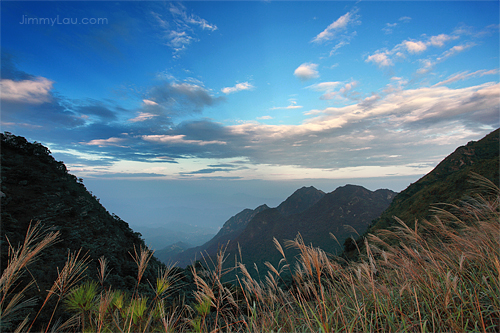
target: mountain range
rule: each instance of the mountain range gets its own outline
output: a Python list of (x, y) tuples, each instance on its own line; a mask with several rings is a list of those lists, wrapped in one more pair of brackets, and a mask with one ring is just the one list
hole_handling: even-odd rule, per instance
[(341, 252), (343, 242), (349, 237), (356, 236), (364, 232), (374, 219), (378, 217), (391, 202), (396, 193), (386, 189), (371, 191), (357, 185), (345, 185), (330, 193), (326, 193), (313, 187), (303, 187), (297, 190), (276, 208), (270, 208), (266, 205), (262, 205), (253, 210), (246, 209), (229, 219), (223, 226), (217, 235), (205, 244), (179, 252), (165, 251), (159, 251), (155, 254), (162, 262), (177, 263), (181, 268), (205, 257), (214, 257), (220, 248), (225, 248), (227, 256), (241, 255), (243, 263), (250, 265), (256, 264), (259, 269), (265, 269), (264, 262), (268, 261), (275, 265), (279, 260), (279, 253), (275, 248), (273, 237), (282, 242), (293, 239), (300, 233), (305, 241), (333, 253)]
[[(339, 254), (342, 250), (342, 244), (347, 238), (356, 236), (364, 232), (373, 221), (388, 207), (396, 193), (390, 190), (382, 189), (371, 191), (361, 186), (353, 185), (345, 185), (325, 195), (319, 200), (302, 211), (298, 211), (292, 214), (283, 214), (279, 208), (265, 210), (254, 217), (245, 229), (227, 248), (228, 255), (238, 253), (241, 257), (241, 262), (249, 267), (256, 266), (261, 273), (266, 270), (265, 261), (269, 262), (276, 268), (281, 258), (281, 254), (276, 250), (273, 239), (276, 238), (282, 245), (288, 240), (292, 240), (300, 234), (305, 243), (322, 249), (328, 253)], [(296, 251), (282, 246), (290, 264), (294, 264)]]

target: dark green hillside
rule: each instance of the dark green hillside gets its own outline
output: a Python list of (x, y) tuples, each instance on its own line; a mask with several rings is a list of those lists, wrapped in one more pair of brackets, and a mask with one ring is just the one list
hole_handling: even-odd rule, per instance
[[(495, 183), (499, 185), (499, 128), (478, 141), (471, 141), (467, 145), (459, 147), (441, 162), (429, 173), (395, 196), (390, 206), (374, 223), (366, 233), (373, 233), (380, 229), (390, 228), (396, 224), (394, 216), (399, 218), (412, 227), (416, 219), (428, 218), (432, 215), (431, 206), (441, 203), (454, 203), (468, 195), (471, 188), (469, 181), (472, 172), (482, 175)], [(356, 252), (354, 244), (350, 244), (346, 250), (352, 255)], [(358, 242), (360, 246), (362, 242), (360, 238)]]
[[(283, 215), (278, 208), (265, 210), (255, 216), (241, 235), (230, 244), (228, 251), (235, 254), (239, 243), (244, 263), (251, 268), (255, 262), (260, 269), (264, 269), (264, 261), (268, 261), (275, 265), (279, 262), (280, 256), (273, 243), (274, 236), (282, 245), (285, 240), (294, 239), (299, 232), (306, 243), (319, 247), (329, 253), (337, 253), (342, 247), (329, 235), (333, 233), (341, 245), (347, 237), (364, 232), (370, 223), (376, 218), (388, 207), (396, 192), (388, 190), (379, 190), (372, 192), (360, 186), (347, 185), (338, 188), (334, 191), (325, 195), (315, 204), (299, 214)], [(357, 232), (352, 231), (353, 227)]]
[(451, 203), (461, 199), (471, 189), (467, 179), (472, 171), (492, 180), (495, 184), (499, 184), (499, 131), (498, 129), (477, 142), (471, 141), (465, 146), (459, 147), (441, 162), (429, 173), (397, 195), (391, 205), (376, 221), (369, 231), (370, 232), (391, 226), (394, 222), (392, 216), (396, 216), (410, 224), (415, 218), (419, 219), (430, 217), (429, 209), (433, 203)]
[[(129, 253), (134, 253), (134, 247), (138, 250), (145, 245), (139, 234), (133, 231), (126, 222), (106, 211), (97, 198), (87, 191), (81, 180), (70, 174), (63, 163), (54, 160), (47, 148), (38, 143), (29, 143), (25, 138), (6, 133), (1, 136), (1, 270), (7, 266), (8, 248), (7, 237), (13, 247), (22, 242), (30, 223), (40, 221), (47, 229), (60, 231), (60, 241), (46, 250), (37, 263), (30, 268), (30, 272), (36, 280), (39, 291), (33, 288), (28, 295), (41, 300), (57, 278), (58, 270), (64, 266), (69, 252), (73, 253), (81, 249), (81, 256), (88, 255), (90, 263), (86, 273), (89, 278), (97, 280), (98, 259), (103, 255), (108, 260), (110, 273), (104, 285), (131, 292), (136, 284), (137, 266)], [(164, 265), (152, 257), (141, 284), (147, 287), (147, 280), (155, 281), (158, 269)]]

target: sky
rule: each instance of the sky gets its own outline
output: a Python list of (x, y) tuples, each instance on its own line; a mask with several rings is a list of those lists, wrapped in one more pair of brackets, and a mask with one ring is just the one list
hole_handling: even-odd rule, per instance
[(1, 1), (1, 129), (47, 145), (56, 159), (64, 162), (72, 174), (82, 178), (87, 188), (99, 197), (106, 208), (132, 225), (179, 224), (217, 229), (224, 221), (244, 208), (253, 208), (264, 203), (276, 206), (299, 187), (312, 185), (326, 192), (348, 183), (362, 185), (372, 190), (385, 187), (399, 192), (428, 172), (459, 146), (480, 139), (499, 126), (499, 3), (495, 1), (198, 1), (176, 2), (148, 1), (65, 1), (45, 2)]

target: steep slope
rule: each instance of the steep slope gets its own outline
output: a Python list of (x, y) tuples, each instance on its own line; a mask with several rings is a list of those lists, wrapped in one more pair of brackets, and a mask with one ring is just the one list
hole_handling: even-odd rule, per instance
[(236, 215), (232, 217), (227, 221), (224, 224), (220, 231), (214, 237), (210, 242), (211, 243), (215, 242), (222, 243), (226, 242), (230, 239), (233, 239), (239, 235), (244, 229), (250, 220), (258, 213), (269, 208), (266, 204), (260, 206), (253, 210), (249, 209), (246, 209)]
[(429, 173), (397, 195), (388, 209), (375, 222), (373, 226), (369, 231), (387, 227), (394, 223), (392, 216), (397, 216), (405, 221), (428, 217), (430, 214), (429, 209), (432, 204), (444, 202), (451, 203), (462, 198), (470, 187), (467, 180), (471, 172), (475, 172), (484, 176), (498, 184), (499, 180), (499, 131), (498, 129), (479, 141), (471, 141), (465, 146), (459, 147), (441, 162)]
[[(27, 298), (34, 297), (38, 300), (43, 299), (57, 277), (58, 272), (64, 265), (69, 252), (73, 253), (81, 249), (81, 257), (88, 256), (90, 261), (86, 274), (88, 279), (97, 279), (98, 259), (103, 255), (108, 261), (108, 267), (111, 271), (104, 286), (131, 292), (136, 284), (137, 266), (130, 253), (134, 253), (134, 248), (138, 249), (145, 244), (138, 234), (117, 216), (109, 214), (96, 197), (87, 191), (81, 180), (68, 173), (64, 163), (55, 161), (47, 148), (37, 143), (29, 143), (25, 138), (6, 133), (1, 135), (1, 269), (4, 270), (8, 262), (8, 241), (14, 246), (22, 242), (30, 223), (40, 221), (47, 229), (60, 231), (60, 241), (43, 252), (37, 264), (30, 267), (30, 273), (36, 280), (38, 288), (33, 288), (25, 294)], [(141, 283), (146, 288), (148, 281), (155, 281), (158, 269), (164, 265), (152, 258)], [(41, 322), (46, 319), (43, 313), (39, 317)]]
[[(453, 203), (465, 197), (471, 187), (470, 181), (471, 171), (481, 175), (499, 185), (499, 128), (478, 141), (471, 141), (467, 145), (459, 147), (441, 162), (429, 173), (395, 196), (391, 204), (366, 232), (373, 233), (380, 229), (390, 228), (396, 225), (395, 216), (399, 218), (409, 225), (413, 227), (415, 219), (429, 218), (432, 214), (431, 207), (440, 203)], [(356, 251), (356, 245), (347, 242), (345, 250), (348, 257), (353, 257)], [(357, 242), (362, 246), (362, 237)]]
[[(121, 220), (118, 216), (109, 214), (96, 197), (87, 191), (81, 180), (68, 173), (64, 164), (54, 160), (47, 148), (39, 144), (31, 144), (23, 138), (6, 133), (1, 135), (2, 200), (1, 205), (2, 228), (1, 233), (3, 239), (7, 236), (12, 244), (16, 244), (22, 240), (30, 222), (40, 221), (48, 228), (60, 231), (62, 241), (54, 246), (47, 257), (48, 261), (39, 266), (44, 267), (42, 276), (49, 281), (53, 281), (57, 272), (56, 267), (62, 267), (67, 256), (68, 250), (73, 251), (81, 249), (94, 261), (91, 265), (96, 267), (96, 261), (101, 256), (106, 256), (113, 271), (110, 277), (117, 287), (128, 287), (125, 277), (133, 278), (136, 274), (136, 266), (129, 253), (134, 251), (134, 245), (137, 249), (145, 244), (139, 234), (130, 229), (127, 223)], [(7, 252), (3, 241), (2, 259)], [(2, 260), (2, 266), (7, 262)]]
[[(342, 247), (330, 236), (331, 232), (341, 244), (349, 236), (364, 232), (371, 222), (376, 218), (388, 207), (396, 192), (388, 190), (378, 190), (373, 192), (360, 186), (352, 185), (347, 185), (338, 188), (334, 191), (323, 196), (318, 202), (302, 212), (296, 214), (284, 215), (277, 208), (264, 211), (256, 215), (241, 234), (231, 243), (228, 249), (229, 253), (236, 253), (239, 244), (241, 251), (243, 262), (251, 267), (255, 263), (260, 270), (264, 269), (264, 262), (269, 261), (275, 266), (281, 258), (273, 243), (273, 238), (278, 239), (282, 245), (285, 240), (294, 239), (300, 232), (306, 244), (317, 246), (330, 253), (338, 252)], [(289, 260), (293, 261), (294, 251), (287, 251), (289, 255)]]

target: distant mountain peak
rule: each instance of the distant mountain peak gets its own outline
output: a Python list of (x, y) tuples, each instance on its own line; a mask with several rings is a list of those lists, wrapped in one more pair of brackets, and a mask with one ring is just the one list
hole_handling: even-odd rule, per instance
[(277, 207), (278, 211), (285, 216), (299, 213), (304, 211), (312, 206), (325, 196), (325, 192), (319, 190), (312, 186), (306, 187), (304, 186), (296, 191)]

